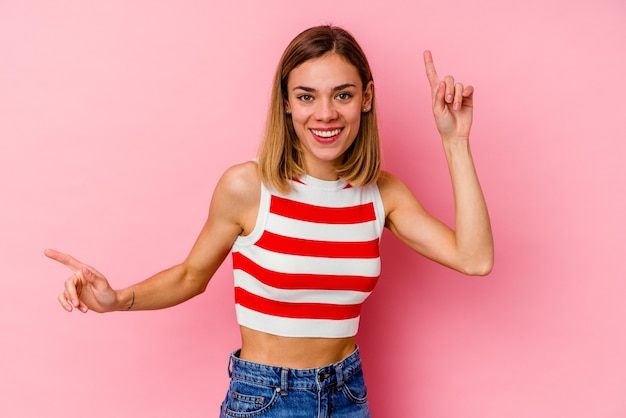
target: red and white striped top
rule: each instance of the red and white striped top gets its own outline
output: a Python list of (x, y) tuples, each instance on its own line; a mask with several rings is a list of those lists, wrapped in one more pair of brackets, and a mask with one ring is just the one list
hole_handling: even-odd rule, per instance
[(280, 336), (337, 338), (354, 336), (357, 332), (362, 304), (375, 287), (380, 273), (379, 243), (385, 223), (383, 206), (377, 186), (353, 187), (342, 181), (325, 181), (306, 176), (294, 183), (294, 188), (287, 196), (272, 193), (263, 185), (257, 223), (251, 234), (237, 238), (232, 249), (234, 274), (236, 313), (239, 324), (252, 329)]

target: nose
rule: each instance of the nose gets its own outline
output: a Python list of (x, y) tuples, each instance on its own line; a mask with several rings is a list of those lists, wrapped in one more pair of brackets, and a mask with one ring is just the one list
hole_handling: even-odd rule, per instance
[(329, 121), (333, 120), (337, 118), (337, 111), (334, 104), (332, 100), (319, 100), (317, 104), (315, 115), (317, 120), (322, 121)]

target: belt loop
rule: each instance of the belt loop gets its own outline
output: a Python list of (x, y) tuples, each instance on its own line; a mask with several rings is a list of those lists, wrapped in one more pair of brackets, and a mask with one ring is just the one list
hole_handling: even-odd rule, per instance
[(344, 382), (343, 367), (343, 363), (339, 362), (341, 363), (337, 363), (334, 365), (337, 384), (337, 388), (338, 390), (342, 390)]
[(280, 392), (282, 396), (284, 396), (288, 395), (288, 379), (289, 369), (287, 368), (282, 368), (281, 373), (281, 383)]
[(232, 378), (232, 371), (233, 359), (233, 355), (232, 353), (229, 357), (228, 366), (227, 366), (229, 378)]

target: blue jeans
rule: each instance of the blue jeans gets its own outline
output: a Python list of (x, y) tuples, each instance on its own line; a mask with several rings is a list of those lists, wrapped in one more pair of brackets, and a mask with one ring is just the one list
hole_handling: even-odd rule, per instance
[(220, 417), (303, 418), (371, 418), (358, 348), (352, 354), (342, 361), (323, 367), (311, 369), (290, 369), (249, 362), (238, 358), (239, 350), (231, 355), (229, 364), (230, 386), (226, 397), (221, 407)]

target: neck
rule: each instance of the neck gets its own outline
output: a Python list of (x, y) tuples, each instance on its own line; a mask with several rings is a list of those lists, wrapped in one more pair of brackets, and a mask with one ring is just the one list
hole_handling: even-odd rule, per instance
[(323, 166), (319, 165), (313, 166), (314, 165), (305, 164), (305, 173), (310, 176), (316, 178), (320, 180), (329, 181), (335, 181), (339, 179), (337, 172), (336, 164), (327, 164)]

